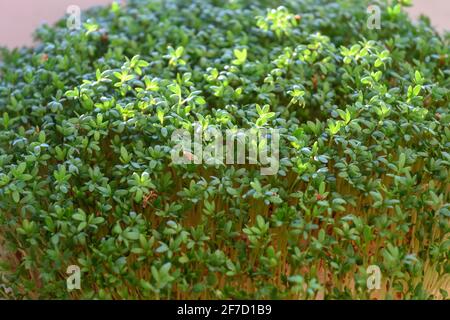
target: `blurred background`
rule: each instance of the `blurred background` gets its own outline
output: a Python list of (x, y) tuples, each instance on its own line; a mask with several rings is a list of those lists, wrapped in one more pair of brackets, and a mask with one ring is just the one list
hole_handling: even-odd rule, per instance
[[(50, 25), (65, 15), (68, 6), (72, 5), (76, 5), (83, 9), (97, 5), (104, 5), (112, 2), (115, 0), (0, 0), (0, 46), (6, 46), (10, 48), (32, 44), (32, 32), (42, 23), (47, 21)], [(408, 9), (409, 14), (415, 19), (423, 13), (431, 18), (432, 23), (439, 31), (450, 30), (450, 0), (413, 0), (414, 6)]]

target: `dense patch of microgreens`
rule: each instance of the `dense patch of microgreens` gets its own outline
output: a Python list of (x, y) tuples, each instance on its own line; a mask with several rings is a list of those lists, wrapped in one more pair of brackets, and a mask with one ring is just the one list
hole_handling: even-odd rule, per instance
[[(43, 298), (357, 298), (445, 298), (449, 289), (449, 169), (450, 165), (449, 60), (448, 35), (438, 36), (425, 19), (413, 26), (397, 2), (378, 1), (382, 9), (381, 30), (367, 29), (367, 1), (287, 0), (130, 1), (126, 7), (97, 8), (85, 14), (89, 20), (80, 31), (68, 31), (63, 20), (55, 27), (42, 26), (36, 33), (41, 43), (34, 49), (4, 50), (0, 87), (0, 234), (10, 255), (3, 263), (3, 283), (13, 288), (14, 297)], [(191, 129), (194, 121), (224, 129), (262, 127), (281, 129), (282, 136), (280, 170), (276, 176), (260, 176), (259, 167), (247, 165), (213, 167), (204, 165), (172, 165), (170, 134), (177, 128)], [(66, 291), (65, 270), (72, 263), (82, 267), (82, 290)], [(381, 291), (369, 292), (366, 286), (366, 267), (378, 264), (383, 274)]]

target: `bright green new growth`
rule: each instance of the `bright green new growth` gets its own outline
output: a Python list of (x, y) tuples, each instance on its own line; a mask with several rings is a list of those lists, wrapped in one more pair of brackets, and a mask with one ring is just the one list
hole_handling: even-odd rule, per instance
[[(289, 1), (151, 0), (130, 2), (124, 7), (97, 8), (85, 14), (89, 21), (80, 31), (68, 31), (65, 19), (54, 27), (43, 26), (36, 32), (41, 43), (34, 49), (3, 50), (0, 87), (0, 236), (7, 254), (1, 261), (2, 284), (14, 290), (10, 298), (124, 298), (141, 299), (220, 298), (331, 299), (354, 298), (446, 298), (450, 289), (449, 241), (450, 191), (449, 35), (437, 35), (425, 18), (414, 26), (394, 0), (389, 6), (381, 1), (381, 29), (367, 29), (367, 6), (374, 1), (293, 0)], [(173, 165), (170, 157), (172, 132), (176, 129), (193, 130), (193, 122), (225, 129), (273, 128), (281, 130), (279, 174), (262, 177), (258, 165)], [(81, 266), (81, 290), (67, 291), (66, 283), (68, 265)], [(379, 265), (382, 275), (380, 291), (367, 289), (368, 266)]]

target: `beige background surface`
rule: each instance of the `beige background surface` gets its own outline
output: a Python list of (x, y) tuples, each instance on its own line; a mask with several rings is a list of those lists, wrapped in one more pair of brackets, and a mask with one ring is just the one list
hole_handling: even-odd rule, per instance
[(413, 0), (414, 5), (412, 8), (408, 8), (410, 15), (414, 18), (420, 17), (420, 14), (424, 14), (430, 17), (433, 25), (440, 31), (446, 30), (450, 30), (450, 0)]
[[(82, 9), (97, 5), (102, 5), (110, 3), (114, 0), (0, 0), (0, 46), (14, 47), (32, 44), (32, 32), (43, 22), (52, 23), (64, 16), (66, 10), (69, 5), (79, 5)], [(422, 13), (431, 17), (433, 25), (440, 30), (450, 30), (450, 0), (414, 0), (414, 7), (409, 9), (411, 16), (416, 18)]]

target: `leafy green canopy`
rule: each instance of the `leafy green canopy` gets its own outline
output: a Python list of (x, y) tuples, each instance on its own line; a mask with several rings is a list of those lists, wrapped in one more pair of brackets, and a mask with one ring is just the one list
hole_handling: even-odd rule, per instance
[[(449, 161), (449, 35), (439, 36), (424, 18), (414, 26), (398, 4), (381, 2), (381, 29), (368, 30), (367, 1), (288, 0), (282, 1), (169, 0), (165, 1), (130, 1), (124, 8), (118, 5), (90, 10), (84, 16), (87, 20), (81, 30), (69, 31), (64, 19), (54, 27), (42, 26), (36, 33), (41, 43), (35, 47), (2, 52), (0, 95), (0, 234), (10, 255), (2, 261), (3, 284), (12, 287), (14, 297), (41, 298), (365, 298), (445, 298), (449, 287)], [(276, 176), (261, 176), (259, 167), (250, 165), (172, 165), (170, 136), (175, 129), (191, 129), (195, 121), (221, 129), (265, 127), (281, 130), (280, 170)], [(66, 267), (78, 264), (82, 269), (81, 290), (66, 291)], [(369, 292), (366, 282), (368, 265), (378, 265), (382, 272), (381, 290)]]

